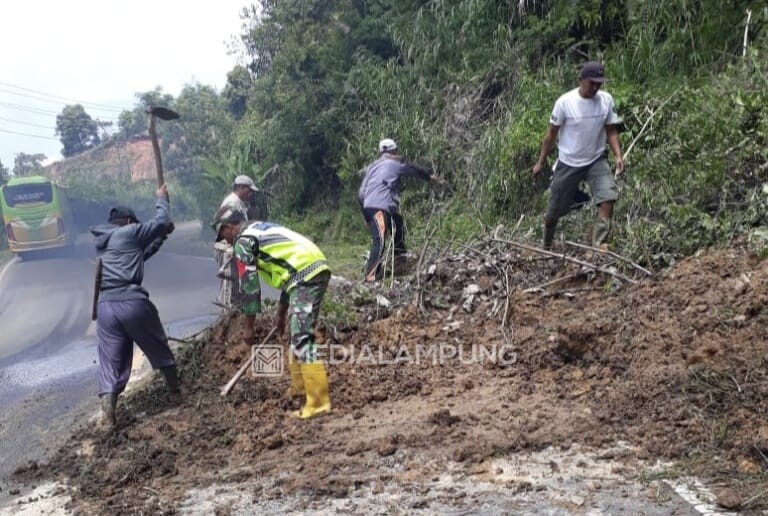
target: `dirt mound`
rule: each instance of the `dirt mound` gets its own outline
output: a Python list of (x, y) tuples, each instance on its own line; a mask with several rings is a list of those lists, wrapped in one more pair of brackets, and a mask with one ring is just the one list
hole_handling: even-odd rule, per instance
[(127, 175), (134, 181), (154, 179), (156, 174), (153, 151), (151, 141), (147, 138), (129, 141), (114, 141), (69, 158), (52, 164), (46, 167), (45, 174), (54, 179), (58, 180), (74, 172), (86, 171), (94, 177), (113, 177)]
[[(492, 242), (474, 244), (470, 253), (442, 256), (393, 289), (364, 287), (344, 282), (333, 284), (318, 339), (328, 363), (334, 414), (303, 422), (287, 415), (300, 401), (284, 399), (288, 378), (245, 377), (225, 399), (218, 392), (250, 352), (241, 342), (238, 316), (227, 316), (206, 337), (182, 348), (185, 401), (179, 409), (168, 406), (159, 380), (125, 401), (119, 412), (120, 431), (106, 439), (84, 428), (46, 467), (22, 468), (16, 476), (34, 483), (45, 477), (66, 479), (74, 487), (72, 509), (115, 514), (143, 512), (170, 513), (196, 488), (257, 478), (260, 502), (302, 492), (310, 509), (313, 499), (340, 497), (380, 481), (379, 466), (396, 464), (404, 479), (436, 474), (433, 465), (451, 461), (471, 465), (514, 451), (577, 446), (605, 447), (623, 440), (638, 450), (622, 460), (672, 459), (683, 471), (735, 487), (732, 494), (753, 508), (762, 506), (768, 460), (768, 345), (765, 340), (768, 261), (756, 262), (745, 250), (710, 251), (687, 259), (670, 270), (646, 279), (635, 278), (632, 267), (600, 256), (604, 272)], [(260, 339), (265, 336), (272, 321), (267, 315), (260, 320)]]

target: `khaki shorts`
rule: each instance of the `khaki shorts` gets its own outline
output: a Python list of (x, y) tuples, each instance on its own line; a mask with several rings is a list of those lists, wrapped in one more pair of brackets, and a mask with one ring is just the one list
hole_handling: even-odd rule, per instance
[(618, 191), (615, 180), (611, 171), (607, 158), (603, 157), (591, 164), (583, 167), (572, 167), (557, 161), (553, 174), (553, 179), (550, 189), (550, 194), (547, 214), (548, 218), (559, 218), (568, 213), (573, 202), (577, 190), (581, 181), (587, 181), (595, 205), (610, 201), (615, 201), (618, 197)]

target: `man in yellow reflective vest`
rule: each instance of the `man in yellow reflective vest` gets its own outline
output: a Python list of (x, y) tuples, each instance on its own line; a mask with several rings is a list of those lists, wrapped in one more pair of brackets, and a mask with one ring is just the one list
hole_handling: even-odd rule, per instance
[(244, 328), (245, 338), (249, 343), (253, 343), (255, 315), (261, 312), (261, 289), (260, 280), (281, 291), (276, 324), (277, 330), (283, 333), (287, 316), (290, 311), (290, 342), (289, 365), (291, 376), (291, 385), (288, 396), (306, 395), (306, 403), (296, 414), (300, 419), (307, 419), (331, 410), (327, 374), (323, 363), (318, 361), (314, 331), (322, 300), (331, 276), (331, 271), (321, 250), (307, 238), (275, 223), (258, 221), (246, 222), (242, 213), (224, 205), (216, 213), (213, 225), (218, 240), (224, 239), (233, 245), (241, 289), (240, 309), (245, 316)]

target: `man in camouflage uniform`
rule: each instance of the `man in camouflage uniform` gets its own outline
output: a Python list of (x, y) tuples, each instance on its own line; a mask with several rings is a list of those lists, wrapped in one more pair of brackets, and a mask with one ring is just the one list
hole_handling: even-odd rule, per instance
[(240, 309), (244, 315), (244, 331), (247, 342), (253, 343), (255, 315), (261, 312), (261, 280), (281, 291), (276, 324), (276, 328), (283, 333), (287, 316), (290, 312), (290, 342), (289, 365), (291, 376), (291, 386), (288, 392), (289, 397), (306, 394), (306, 403), (296, 414), (299, 418), (307, 419), (331, 410), (327, 374), (323, 363), (318, 361), (314, 330), (319, 314), (320, 306), (331, 276), (331, 271), (321, 250), (307, 238), (280, 225), (268, 222), (254, 221), (246, 222), (242, 213), (224, 206), (216, 212), (213, 225), (218, 240), (223, 239), (232, 245), (238, 273), (241, 296), (239, 297)]

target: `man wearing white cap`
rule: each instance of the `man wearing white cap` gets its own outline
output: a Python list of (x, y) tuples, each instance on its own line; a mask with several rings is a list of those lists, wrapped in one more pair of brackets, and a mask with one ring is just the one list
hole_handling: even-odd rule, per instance
[[(215, 256), (219, 269), (218, 275), (222, 280), (220, 288), (219, 301), (223, 306), (232, 306), (232, 296), (237, 296), (239, 291), (238, 276), (235, 263), (232, 259), (232, 246), (223, 240), (215, 243)], [(246, 175), (237, 175), (232, 184), (232, 192), (220, 203), (220, 208), (227, 207), (234, 211), (242, 213), (244, 219), (248, 221), (252, 218), (249, 214), (250, 202), (255, 192), (260, 192), (258, 188), (250, 177)]]
[(239, 175), (234, 180), (232, 186), (232, 191), (222, 202), (220, 207), (226, 206), (236, 211), (242, 212), (247, 221), (250, 217), (248, 216), (249, 202), (253, 196), (259, 189), (251, 178), (246, 175)]
[(382, 261), (386, 234), (394, 232), (394, 252), (396, 256), (403, 256), (407, 253), (404, 241), (404, 226), (402, 217), (399, 212), (401, 177), (414, 177), (428, 181), (439, 181), (431, 171), (403, 161), (397, 154), (397, 144), (393, 139), (385, 138), (380, 141), (378, 147), (379, 158), (368, 166), (358, 194), (358, 199), (361, 206), (372, 237), (371, 247), (365, 273), (367, 283), (383, 279)]

